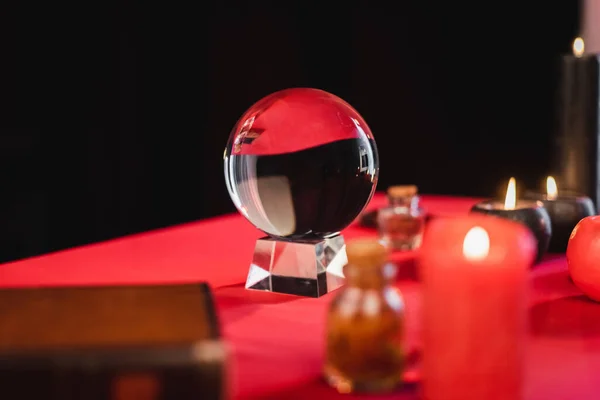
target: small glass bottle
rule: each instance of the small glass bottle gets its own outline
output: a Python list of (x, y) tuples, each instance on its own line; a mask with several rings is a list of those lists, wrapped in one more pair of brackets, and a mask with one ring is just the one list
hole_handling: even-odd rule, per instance
[(387, 262), (388, 250), (375, 239), (359, 239), (347, 244), (348, 263), (345, 267), (346, 286), (340, 289), (330, 307), (327, 319), (327, 343), (324, 373), (328, 383), (342, 393), (357, 392), (380, 392), (394, 389), (401, 382), (405, 359), (403, 346), (404, 328), (404, 303), (400, 292), (391, 285), (396, 273), (396, 266)]
[(417, 249), (421, 243), (425, 222), (425, 214), (419, 205), (418, 187), (413, 185), (406, 186), (392, 186), (387, 190), (388, 206), (379, 210), (377, 218), (377, 224), (381, 241), (382, 244), (391, 250), (407, 251)]

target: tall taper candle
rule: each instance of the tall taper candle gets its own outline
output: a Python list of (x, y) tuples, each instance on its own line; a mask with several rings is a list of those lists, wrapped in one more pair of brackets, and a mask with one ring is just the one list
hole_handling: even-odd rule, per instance
[(562, 57), (558, 104), (554, 162), (553, 166), (566, 190), (582, 193), (590, 198), (598, 207), (600, 195), (600, 160), (598, 152), (599, 140), (599, 63), (597, 54), (585, 54), (585, 44), (582, 38), (576, 38), (573, 44), (573, 54)]
[(581, 24), (582, 37), (585, 42), (588, 53), (600, 53), (600, 24), (597, 22), (600, 21), (600, 1), (596, 0), (580, 0), (581, 18), (580, 24)]
[(420, 257), (423, 288), (423, 340), (422, 387), (424, 400), (522, 400), (524, 349), (526, 340), (527, 274), (536, 252), (536, 243), (529, 230), (519, 223), (493, 217), (472, 215), (458, 218), (433, 220), (425, 232)]

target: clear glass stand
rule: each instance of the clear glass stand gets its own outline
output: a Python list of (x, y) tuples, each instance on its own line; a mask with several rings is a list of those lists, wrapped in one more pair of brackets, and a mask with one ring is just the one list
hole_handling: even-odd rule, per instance
[(347, 262), (345, 242), (342, 234), (330, 238), (302, 241), (285, 241), (268, 237), (257, 239), (252, 263), (250, 267), (245, 287), (249, 289), (275, 292), (308, 297), (319, 297), (340, 287), (344, 282), (343, 268)]

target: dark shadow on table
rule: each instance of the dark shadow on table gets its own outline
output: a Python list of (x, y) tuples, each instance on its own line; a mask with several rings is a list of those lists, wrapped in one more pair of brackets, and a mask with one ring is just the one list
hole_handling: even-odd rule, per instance
[(595, 302), (583, 295), (577, 295), (545, 302), (534, 305), (530, 310), (529, 315), (532, 334), (536, 336), (561, 337), (591, 337), (600, 335), (600, 303)]
[(563, 253), (548, 253), (543, 257), (542, 262), (551, 261), (558, 260), (556, 259), (561, 259), (565, 257), (565, 254)]

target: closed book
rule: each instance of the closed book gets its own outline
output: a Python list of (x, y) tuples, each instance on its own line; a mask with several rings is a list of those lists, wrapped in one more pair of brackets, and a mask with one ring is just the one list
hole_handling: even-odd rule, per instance
[(210, 290), (206, 284), (184, 285), (40, 288), (0, 290), (0, 397), (4, 400), (80, 400), (163, 400), (226, 399), (226, 351), (220, 336), (217, 318)]

